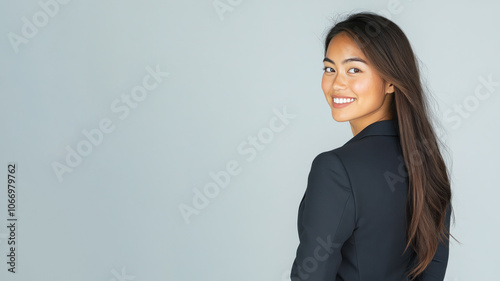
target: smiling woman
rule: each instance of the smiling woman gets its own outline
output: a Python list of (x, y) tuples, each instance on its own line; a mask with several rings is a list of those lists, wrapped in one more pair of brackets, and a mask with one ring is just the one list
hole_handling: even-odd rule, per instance
[(299, 207), (297, 224), (300, 243), (297, 249), (290, 276), (293, 281), (303, 280), (316, 281), (336, 280), (353, 281), (403, 281), (410, 280), (429, 281), (444, 280), (449, 254), (449, 234), (452, 195), (447, 168), (443, 160), (435, 133), (430, 121), (426, 99), (422, 88), (417, 62), (407, 37), (395, 23), (381, 16), (370, 13), (359, 13), (352, 15), (332, 27), (326, 37), (322, 87), (326, 99), (330, 107), (333, 119), (339, 122), (349, 121), (354, 136), (341, 147), (320, 153), (313, 159), (308, 179), (307, 187)]

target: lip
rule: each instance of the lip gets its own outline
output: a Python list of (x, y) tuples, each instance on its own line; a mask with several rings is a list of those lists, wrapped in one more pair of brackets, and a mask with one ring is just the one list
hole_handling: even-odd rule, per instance
[[(355, 98), (346, 96), (341, 96), (333, 95), (332, 98), (332, 106), (335, 108), (343, 108), (351, 104), (358, 99)], [(348, 103), (338, 104), (334, 103), (333, 100), (335, 98), (345, 98), (354, 99), (354, 101)]]

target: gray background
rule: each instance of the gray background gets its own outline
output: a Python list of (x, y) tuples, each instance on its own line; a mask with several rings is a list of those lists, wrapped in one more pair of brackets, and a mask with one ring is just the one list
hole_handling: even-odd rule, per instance
[[(19, 280), (287, 280), (298, 242), (296, 223), (298, 206), (304, 192), (312, 159), (321, 152), (341, 146), (353, 136), (349, 124), (334, 121), (321, 89), (323, 39), (336, 16), (362, 10), (379, 11), (393, 20), (405, 31), (422, 63), (422, 73), (432, 94), (431, 99), (441, 137), (450, 150), (445, 156), (451, 169), (456, 221), (451, 232), (463, 245), (452, 240), (446, 280), (493, 280), (497, 275), (499, 240), (495, 214), (498, 203), (498, 125), (500, 101), (500, 63), (497, 12), (500, 5), (493, 1), (456, 2), (452, 1), (246, 1), (70, 1), (49, 6), (50, 16), (37, 1), (2, 1), (0, 5), (1, 34), (0, 49), (0, 133), (0, 151), (2, 182), (0, 199), (0, 280)], [(7, 273), (7, 163), (17, 162), (17, 227), (17, 274)], [(60, 182), (53, 167), (54, 163), (67, 165), (68, 147), (75, 150), (87, 140), (82, 130), (95, 130), (107, 118), (113, 127), (71, 171), (63, 174)], [(195, 194), (214, 181), (210, 174), (222, 171), (230, 164), (238, 163), (239, 173), (230, 176), (230, 182), (205, 201), (206, 206), (185, 220), (179, 208), (184, 205), (193, 207)], [(148, 74), (147, 67), (169, 73), (125, 116), (111, 105), (126, 106), (120, 99), (139, 88)], [(278, 122), (280, 130), (269, 126), (284, 109), (291, 115), (286, 124)], [(37, 31), (25, 30), (24, 42), (17, 44), (27, 24), (23, 19), (38, 23)], [(251, 159), (249, 152), (251, 137), (257, 137), (260, 146)], [(219, 14), (213, 4), (227, 4), (231, 9)], [(484, 80), (494, 81), (487, 88)]]

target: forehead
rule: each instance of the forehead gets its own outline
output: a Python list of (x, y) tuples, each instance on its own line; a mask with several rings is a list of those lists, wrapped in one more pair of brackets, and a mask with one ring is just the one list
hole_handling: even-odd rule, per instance
[(365, 57), (362, 51), (354, 40), (348, 35), (343, 31), (332, 38), (328, 46), (326, 56), (331, 59), (334, 57), (341, 56), (341, 57), (346, 56), (355, 56), (364, 58)]

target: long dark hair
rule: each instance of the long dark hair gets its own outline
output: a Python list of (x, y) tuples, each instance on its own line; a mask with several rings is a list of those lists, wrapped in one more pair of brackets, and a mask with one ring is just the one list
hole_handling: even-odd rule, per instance
[(395, 23), (384, 17), (373, 13), (365, 12), (350, 15), (347, 19), (339, 22), (330, 29), (325, 40), (325, 57), (331, 38), (343, 31), (355, 41), (383, 79), (393, 84), (395, 90), (391, 100), (391, 117), (397, 121), (404, 160), (408, 173), (409, 187), (406, 212), (408, 243), (404, 251), (410, 246), (414, 251), (418, 259), (414, 267), (408, 274), (412, 280), (422, 273), (432, 260), (440, 241), (449, 240), (446, 234), (450, 235), (456, 240), (449, 232), (445, 224), (447, 207), (452, 210), (451, 200), (452, 195), (449, 178), (449, 172), (443, 159), (435, 132), (429, 117), (429, 111), (420, 76), (417, 59), (414, 54), (409, 41), (403, 32)]

